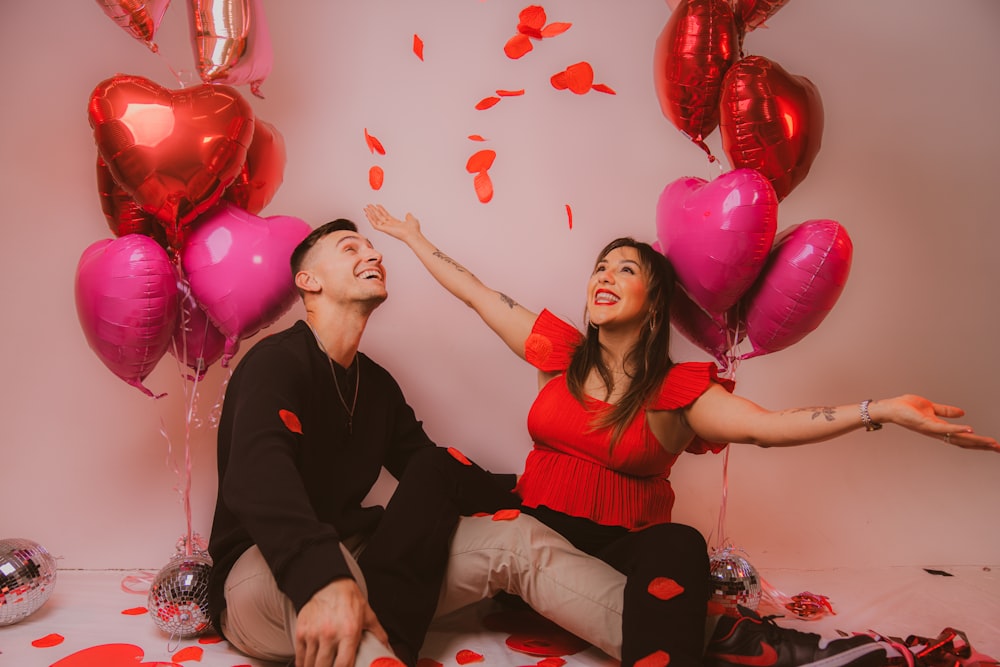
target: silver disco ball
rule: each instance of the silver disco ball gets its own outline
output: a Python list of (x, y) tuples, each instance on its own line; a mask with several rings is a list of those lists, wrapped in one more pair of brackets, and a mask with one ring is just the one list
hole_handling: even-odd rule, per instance
[(151, 617), (158, 628), (173, 637), (184, 638), (197, 636), (210, 628), (210, 617), (208, 607), (208, 586), (212, 563), (207, 553), (197, 552), (189, 555), (181, 554), (174, 557), (158, 572), (149, 591), (147, 606)]
[(56, 562), (44, 547), (28, 539), (13, 538), (0, 540), (0, 626), (10, 625), (23, 619), (36, 611), (46, 602), (53, 591), (57, 575)]
[(761, 596), (761, 580), (757, 571), (749, 561), (736, 553), (734, 547), (724, 547), (714, 552), (710, 557), (710, 577), (713, 591), (712, 602), (719, 604), (727, 614), (737, 614), (737, 605), (753, 610), (757, 609)]

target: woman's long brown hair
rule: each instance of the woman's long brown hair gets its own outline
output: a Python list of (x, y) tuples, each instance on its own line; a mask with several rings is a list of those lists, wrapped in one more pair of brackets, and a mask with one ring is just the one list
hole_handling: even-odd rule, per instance
[[(668, 260), (649, 245), (629, 237), (613, 240), (599, 253), (595, 268), (612, 250), (623, 247), (635, 248), (639, 255), (639, 263), (645, 276), (649, 309), (640, 329), (640, 337), (635, 346), (627, 353), (623, 362), (630, 384), (620, 400), (596, 416), (592, 424), (595, 429), (612, 427), (611, 446), (617, 443), (628, 426), (659, 391), (667, 373), (673, 364), (669, 356), (669, 334), (670, 306), (675, 277), (673, 269)], [(596, 369), (607, 386), (609, 396), (614, 388), (613, 376), (604, 361), (597, 328), (588, 325), (585, 338), (574, 352), (567, 373), (567, 385), (571, 393), (581, 404), (586, 405), (584, 387), (586, 379), (592, 369)]]

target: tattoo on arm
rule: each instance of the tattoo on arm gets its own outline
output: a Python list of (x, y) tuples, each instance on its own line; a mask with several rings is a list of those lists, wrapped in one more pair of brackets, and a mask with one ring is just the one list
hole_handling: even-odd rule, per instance
[(831, 422), (835, 420), (836, 412), (835, 408), (827, 406), (821, 407), (813, 407), (797, 408), (789, 411), (793, 413), (800, 412), (812, 412), (811, 418), (815, 420), (821, 416), (827, 421)]
[(460, 272), (467, 273), (466, 269), (457, 262), (439, 250), (434, 250), (433, 256), (452, 266)]
[(519, 304), (508, 296), (502, 293), (498, 293), (502, 302), (506, 304), (510, 309), (516, 308)]

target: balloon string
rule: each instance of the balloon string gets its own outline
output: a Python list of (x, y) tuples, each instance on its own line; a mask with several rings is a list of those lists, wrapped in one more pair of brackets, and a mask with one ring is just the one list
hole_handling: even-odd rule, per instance
[(125, 592), (129, 593), (146, 595), (155, 577), (155, 574), (147, 571), (143, 571), (138, 574), (125, 576), (122, 580), (121, 585), (121, 589)]

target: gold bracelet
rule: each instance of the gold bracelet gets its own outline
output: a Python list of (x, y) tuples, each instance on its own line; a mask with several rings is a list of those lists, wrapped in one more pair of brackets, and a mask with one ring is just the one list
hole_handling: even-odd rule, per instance
[(872, 399), (866, 399), (861, 402), (859, 407), (860, 411), (861, 420), (867, 432), (879, 430), (884, 426), (880, 423), (874, 422), (870, 417), (868, 408), (870, 403), (872, 402)]

